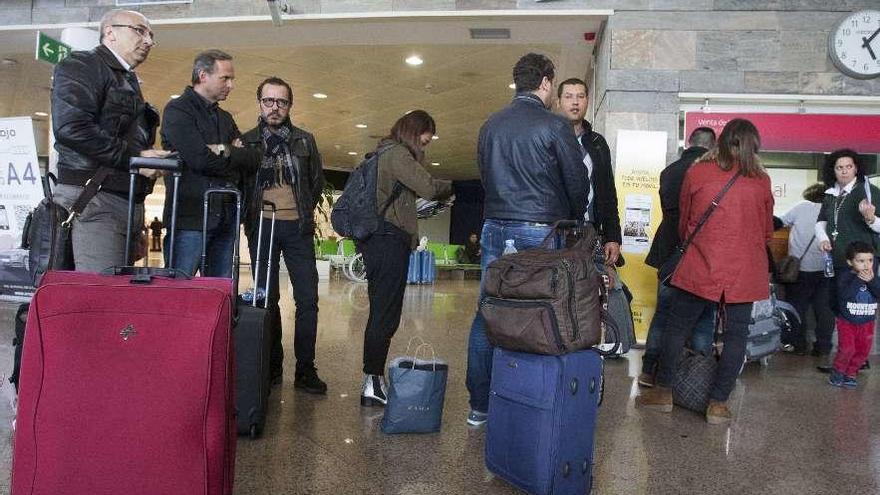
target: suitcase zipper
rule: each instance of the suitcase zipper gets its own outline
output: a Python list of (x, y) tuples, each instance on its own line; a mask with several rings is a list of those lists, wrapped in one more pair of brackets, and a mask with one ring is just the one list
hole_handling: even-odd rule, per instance
[(561, 262), (566, 272), (569, 286), (568, 311), (572, 326), (572, 342), (575, 343), (578, 339), (578, 327), (575, 315), (575, 289), (574, 277), (571, 271), (571, 265), (568, 259), (562, 259)]
[(551, 325), (553, 332), (554, 339), (559, 349), (564, 352), (567, 348), (563, 341), (556, 315), (551, 304), (547, 302), (539, 301), (531, 301), (497, 298), (498, 297), (487, 296), (480, 304), (481, 308), (488, 304), (495, 304), (501, 306), (525, 308), (539, 306), (546, 308), (550, 317)]

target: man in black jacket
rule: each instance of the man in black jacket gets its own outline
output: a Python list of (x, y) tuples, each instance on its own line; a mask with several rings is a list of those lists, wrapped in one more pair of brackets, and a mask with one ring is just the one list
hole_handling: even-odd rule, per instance
[[(100, 46), (90, 51), (76, 51), (55, 67), (51, 100), (55, 146), (58, 153), (58, 186), (55, 191), (55, 200), (70, 211), (79, 198), (87, 204), (71, 224), (72, 245), (76, 270), (94, 272), (125, 263), (125, 245), (129, 191), (129, 159), (136, 156), (163, 157), (167, 152), (151, 149), (159, 116), (144, 100), (134, 68), (145, 61), (155, 42), (149, 22), (141, 13), (111, 9), (100, 21)], [(134, 200), (136, 204), (134, 234), (142, 231), (144, 199), (151, 187), (154, 171), (144, 170), (137, 179)], [(101, 185), (100, 190), (91, 195), (84, 187), (91, 179), (94, 186)]]
[(558, 87), (558, 111), (570, 121), (579, 142), (584, 150), (583, 162), (588, 172), (591, 186), (585, 218), (595, 225), (603, 243), (605, 263), (610, 266), (623, 262), (619, 254), (622, 241), (616, 187), (614, 180), (609, 147), (604, 137), (600, 134), (593, 131), (590, 123), (584, 119), (587, 111), (588, 98), (586, 82), (577, 78), (571, 78), (562, 82)]
[[(516, 86), (516, 95), (510, 105), (491, 116), (481, 129), (478, 142), (478, 164), (485, 192), (484, 215), (485, 219), (481, 240), (481, 268), (485, 271), (487, 265), (502, 255), (507, 240), (513, 241), (515, 249), (522, 250), (537, 247), (551, 231), (551, 224), (558, 220), (583, 218), (590, 187), (580, 147), (569, 123), (564, 119), (548, 110), (554, 87), (555, 68), (551, 60), (542, 55), (531, 53), (522, 57), (513, 68), (513, 79)], [(471, 410), (467, 422), (477, 427), (487, 420), (493, 349), (488, 341), (482, 316), (478, 311), (472, 325), (469, 341), (467, 379)]]
[(257, 151), (242, 157), (250, 161), (239, 168), (250, 171), (242, 182), (247, 208), (244, 227), (248, 237), (251, 259), (256, 261), (261, 207), (264, 200), (274, 204), (277, 212), (273, 249), (269, 253), (270, 229), (264, 228), (262, 234), (258, 285), (263, 286), (270, 256), (272, 269), (269, 275), (269, 307), (272, 315), (274, 332), (270, 368), (273, 384), (281, 383), (283, 351), (281, 343), (281, 321), (279, 305), (279, 262), (282, 254), (290, 277), (296, 306), (294, 347), (296, 358), (294, 388), (317, 394), (326, 394), (327, 386), (318, 376), (314, 365), (318, 310), (318, 279), (313, 238), (315, 229), (314, 210), (323, 189), (324, 181), (321, 158), (313, 135), (293, 125), (288, 115), (293, 103), (293, 93), (288, 83), (276, 76), (263, 81), (257, 88), (257, 103), (260, 114), (257, 127), (245, 133), (241, 139), (246, 149)]
[[(239, 188), (242, 172), (232, 163), (231, 154), (242, 152), (239, 130), (230, 114), (217, 105), (225, 100), (233, 88), (234, 70), (231, 56), (219, 50), (208, 50), (197, 55), (193, 63), (192, 82), (179, 97), (170, 101), (164, 111), (161, 134), (163, 147), (178, 152), (184, 164), (178, 195), (178, 213), (173, 260), (168, 260), (169, 250), (166, 244), (166, 266), (172, 266), (192, 275), (199, 269), (202, 247), (203, 209), (204, 191), (216, 187)], [(206, 267), (202, 276), (231, 277), (233, 247), (238, 228), (234, 200), (229, 194), (211, 198), (207, 226), (207, 246)], [(170, 225), (173, 189), (169, 187), (166, 195), (164, 223)]]
[[(688, 147), (677, 161), (671, 163), (661, 172), (659, 192), (663, 217), (646, 258), (646, 264), (659, 270), (681, 242), (678, 234), (680, 193), (685, 174), (693, 163), (715, 145), (715, 131), (707, 127), (700, 127), (693, 131), (688, 140)], [(657, 304), (648, 332), (645, 353), (643, 357), (643, 370), (638, 379), (640, 384), (646, 386), (653, 386), (655, 370), (662, 347), (662, 337), (665, 327), (670, 294), (669, 288), (661, 283), (658, 287)], [(714, 311), (707, 310), (696, 325), (691, 338), (691, 348), (698, 352), (709, 352), (713, 340), (714, 326)]]

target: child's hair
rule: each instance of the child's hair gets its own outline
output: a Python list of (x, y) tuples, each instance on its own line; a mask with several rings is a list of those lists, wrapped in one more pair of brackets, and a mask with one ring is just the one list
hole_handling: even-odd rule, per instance
[(857, 254), (865, 253), (874, 254), (874, 250), (872, 246), (866, 242), (860, 241), (852, 241), (848, 246), (846, 250), (846, 259), (850, 261), (854, 259)]

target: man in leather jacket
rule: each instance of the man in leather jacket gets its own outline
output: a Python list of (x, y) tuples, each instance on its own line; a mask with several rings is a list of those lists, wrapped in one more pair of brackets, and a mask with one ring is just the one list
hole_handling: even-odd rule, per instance
[(591, 124), (585, 120), (588, 99), (586, 82), (577, 78), (570, 78), (559, 84), (557, 92), (559, 113), (570, 121), (578, 140), (584, 151), (583, 161), (588, 171), (591, 188), (587, 208), (586, 219), (594, 224), (603, 244), (605, 264), (609, 266), (622, 265), (620, 250), (622, 240), (619, 216), (617, 192), (614, 180), (609, 147), (604, 137), (593, 130)]
[[(478, 144), (478, 164), (485, 192), (484, 221), (481, 240), (481, 267), (484, 271), (488, 265), (502, 254), (506, 240), (513, 240), (515, 249), (522, 250), (538, 246), (551, 231), (551, 224), (559, 220), (583, 218), (590, 186), (583, 162), (583, 154), (569, 122), (548, 110), (554, 89), (555, 66), (546, 56), (531, 53), (522, 57), (513, 68), (516, 95), (510, 105), (491, 116), (481, 129)], [(467, 379), (471, 410), (467, 420), (473, 427), (483, 424), (487, 417), (493, 350), (486, 337), (484, 320), (478, 311), (472, 325), (469, 341)]]
[[(76, 270), (95, 272), (125, 263), (125, 242), (128, 222), (129, 178), (129, 159), (136, 156), (163, 157), (167, 152), (152, 149), (159, 114), (144, 101), (134, 68), (145, 61), (155, 42), (149, 22), (141, 13), (111, 9), (100, 21), (100, 45), (93, 50), (74, 52), (55, 67), (51, 100), (55, 146), (58, 153), (58, 186), (54, 193), (54, 200), (69, 211), (84, 190), (84, 185), (97, 175), (101, 188), (88, 202), (71, 224), (72, 246)], [(134, 234), (142, 231), (144, 197), (149, 193), (155, 171), (143, 170), (137, 179), (134, 200), (136, 204)], [(101, 181), (99, 171), (107, 176)]]
[(296, 357), (294, 388), (316, 394), (325, 394), (327, 386), (318, 376), (314, 365), (318, 310), (318, 281), (313, 238), (315, 229), (314, 210), (324, 185), (322, 162), (313, 135), (293, 125), (288, 117), (294, 96), (289, 84), (277, 77), (269, 77), (257, 87), (257, 103), (260, 114), (257, 126), (244, 134), (241, 139), (248, 153), (240, 156), (246, 161), (237, 167), (248, 172), (242, 181), (247, 207), (245, 226), (252, 260), (257, 260), (258, 232), (263, 200), (275, 204), (277, 220), (271, 254), (269, 250), (270, 230), (267, 224), (262, 233), (258, 287), (264, 287), (268, 261), (271, 255), (271, 271), (269, 275), (269, 307), (273, 322), (273, 338), (270, 368), (273, 384), (281, 383), (282, 374), (281, 319), (279, 305), (279, 264), (282, 254), (292, 283), (296, 308), (294, 348)]

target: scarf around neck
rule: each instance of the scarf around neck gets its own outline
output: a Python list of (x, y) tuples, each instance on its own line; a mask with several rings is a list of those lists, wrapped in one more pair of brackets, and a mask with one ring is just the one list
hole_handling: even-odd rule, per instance
[(290, 150), (288, 143), (291, 133), (290, 125), (286, 123), (273, 132), (261, 117), (259, 121), (262, 138), (265, 144), (265, 151), (257, 177), (257, 183), (260, 188), (265, 190), (283, 185), (291, 185), (295, 183), (296, 175), (294, 168), (294, 158)]

